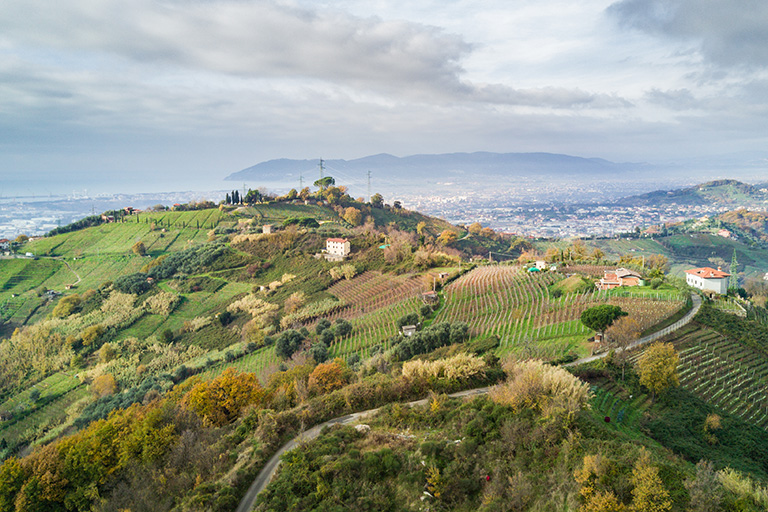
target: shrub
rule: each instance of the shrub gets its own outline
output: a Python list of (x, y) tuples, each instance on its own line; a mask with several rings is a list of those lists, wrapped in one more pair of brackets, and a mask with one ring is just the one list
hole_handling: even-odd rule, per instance
[(503, 384), (497, 385), (490, 391), (489, 395), (492, 400), (498, 403), (509, 406), (514, 410), (530, 409), (540, 411), (545, 417), (556, 416), (564, 416), (567, 422), (572, 421), (579, 410), (588, 405), (588, 401), (590, 397), (589, 385), (575, 377), (563, 368), (551, 366), (540, 361), (534, 360), (510, 364), (506, 369), (509, 379)]
[(348, 383), (348, 379), (347, 375), (348, 371), (345, 363), (338, 358), (332, 362), (319, 364), (308, 377), (308, 384), (310, 391), (319, 394), (324, 394), (342, 388)]
[(168, 292), (163, 291), (146, 299), (144, 304), (148, 312), (159, 315), (168, 316), (176, 307), (180, 302), (180, 298), (178, 295)]
[(71, 295), (60, 298), (60, 299), (50, 315), (55, 318), (65, 318), (77, 311), (81, 305), (82, 301), (80, 296), (76, 294)]

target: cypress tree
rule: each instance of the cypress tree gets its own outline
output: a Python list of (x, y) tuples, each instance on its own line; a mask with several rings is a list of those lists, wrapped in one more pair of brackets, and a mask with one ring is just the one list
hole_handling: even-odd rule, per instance
[(729, 269), (731, 274), (729, 280), (729, 289), (735, 290), (738, 289), (738, 280), (737, 269), (738, 265), (736, 251), (734, 248), (734, 250), (732, 258)]

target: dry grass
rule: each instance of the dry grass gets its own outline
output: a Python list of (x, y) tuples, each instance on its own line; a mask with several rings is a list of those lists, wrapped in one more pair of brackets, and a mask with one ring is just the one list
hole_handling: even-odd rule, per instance
[(546, 417), (564, 416), (570, 420), (582, 407), (587, 407), (590, 396), (589, 385), (559, 367), (549, 365), (537, 360), (509, 363), (505, 368), (508, 375), (507, 381), (494, 387), (490, 393), (491, 399), (498, 403), (510, 406), (516, 411), (523, 409), (531, 409), (539, 411)]

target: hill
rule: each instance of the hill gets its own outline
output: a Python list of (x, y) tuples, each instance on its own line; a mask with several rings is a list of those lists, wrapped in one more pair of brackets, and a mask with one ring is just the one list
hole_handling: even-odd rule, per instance
[(706, 205), (712, 207), (722, 206), (735, 209), (739, 207), (746, 207), (751, 208), (768, 206), (768, 192), (763, 188), (746, 184), (735, 180), (727, 180), (712, 181), (691, 187), (669, 191), (661, 190), (639, 195), (627, 197), (616, 201), (615, 205), (628, 207), (637, 206), (647, 206), (658, 207), (672, 205)]
[[(541, 386), (521, 386), (534, 394), (518, 400), (497, 397), (450, 405), (440, 395), (517, 378), (511, 361), (538, 358), (541, 372), (594, 351), (593, 333), (578, 320), (585, 309), (602, 303), (620, 306), (641, 332), (656, 332), (690, 309), (687, 289), (670, 280), (636, 288), (600, 291), (589, 283), (605, 267), (573, 265), (564, 271), (528, 272), (529, 265), (488, 263), (474, 256), (493, 249), (514, 257), (531, 246), (476, 224), (463, 228), (392, 205), (357, 202), (334, 186), (301, 200), (284, 197), (270, 202), (176, 211), (143, 212), (78, 230), (76, 225), (22, 247), (40, 259), (15, 258), (0, 270), (0, 296), (7, 325), (0, 349), (0, 510), (233, 510), (259, 470), (285, 441), (305, 428), (353, 412), (387, 406), (368, 437), (344, 430), (331, 440), (338, 460), (323, 450), (299, 456), (294, 467), (322, 468), (322, 479), (284, 476), (322, 502), (329, 495), (346, 504), (360, 488), (369, 500), (357, 504), (377, 509), (384, 485), (396, 490), (381, 499), (395, 500), (396, 508), (419, 508), (425, 483), (445, 497), (439, 506), (461, 510), (496, 509), (500, 499), (528, 496), (515, 507), (524, 511), (548, 504), (546, 488), (559, 488), (558, 500), (574, 509), (585, 499), (574, 476), (591, 456), (605, 456), (613, 479), (604, 486), (626, 504), (633, 500), (632, 470), (645, 449), (673, 498), (674, 510), (684, 510), (691, 501), (683, 482), (696, 480), (695, 457), (714, 459), (728, 499), (734, 498), (732, 482), (765, 482), (768, 469), (760, 454), (743, 448), (765, 440), (764, 416), (737, 414), (737, 408), (708, 394), (672, 394), (653, 404), (628, 368), (629, 384), (619, 383), (614, 361), (574, 370), (581, 382), (558, 367), (555, 382), (573, 383), (538, 396)], [(675, 407), (693, 410), (698, 418), (716, 410), (723, 414), (722, 452), (691, 432), (665, 437)], [(721, 357), (723, 370), (743, 362), (759, 373), (765, 365), (758, 346), (742, 352), (723, 342), (735, 359)], [(327, 238), (347, 237), (352, 251), (342, 262), (323, 258)], [(432, 395), (429, 409), (410, 412), (396, 403)], [(581, 389), (578, 411), (558, 394), (565, 389)], [(763, 375), (758, 373), (739, 396), (753, 394)], [(366, 485), (348, 492), (346, 481), (353, 476)], [(759, 328), (752, 326), (744, 339), (762, 339)], [(502, 455), (507, 462), (496, 470), (486, 467)], [(725, 466), (737, 467), (743, 476), (725, 472)], [(620, 421), (613, 411), (627, 404)]]
[[(324, 161), (331, 174), (336, 170), (347, 176), (361, 177), (372, 171), (389, 179), (401, 180), (413, 183), (421, 179), (445, 180), (481, 176), (571, 175), (576, 176), (611, 175), (617, 173), (627, 173), (651, 168), (647, 164), (617, 163), (597, 158), (585, 158), (549, 153), (502, 153), (476, 152), (427, 155), (416, 155), (401, 157), (386, 154), (374, 155), (352, 160), (337, 159)], [(301, 172), (306, 176), (315, 174), (318, 160), (301, 160), (279, 159), (260, 163), (229, 175), (224, 179), (232, 181), (278, 180), (288, 177), (296, 178)]]

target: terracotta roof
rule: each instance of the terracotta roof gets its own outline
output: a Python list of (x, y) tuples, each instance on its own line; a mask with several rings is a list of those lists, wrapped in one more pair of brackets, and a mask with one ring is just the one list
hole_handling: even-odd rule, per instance
[(618, 277), (627, 277), (631, 276), (634, 277), (641, 278), (640, 274), (634, 271), (624, 268), (619, 268), (614, 272), (613, 273)]
[(701, 267), (703, 268), (691, 269), (686, 271), (686, 273), (709, 279), (715, 278), (713, 279), (725, 278), (730, 276), (730, 274), (725, 272), (708, 267)]
[(330, 238), (326, 240), (329, 242), (345, 243), (349, 240), (342, 238)]

